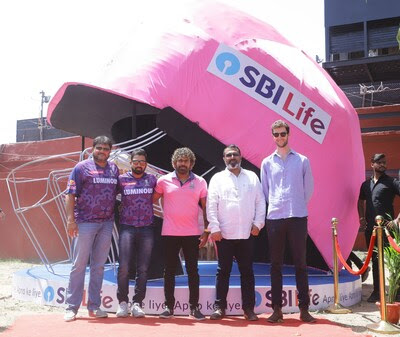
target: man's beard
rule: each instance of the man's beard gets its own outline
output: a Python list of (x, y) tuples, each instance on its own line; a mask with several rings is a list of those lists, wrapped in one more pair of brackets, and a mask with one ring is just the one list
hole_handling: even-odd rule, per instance
[(284, 148), (286, 145), (287, 147), (288, 141), (287, 139), (283, 144), (280, 145), (279, 143), (276, 143), (277, 147)]
[(241, 167), (241, 162), (236, 162), (234, 163), (226, 163), (226, 167), (229, 169), (236, 169)]
[(133, 169), (133, 171), (135, 174), (139, 174), (138, 175), (143, 173), (144, 171), (144, 169), (140, 167)]
[(104, 162), (102, 161), (106, 162), (108, 160), (109, 156), (105, 155), (101, 155), (102, 158), (100, 160), (100, 156), (98, 155), (93, 154), (93, 157), (94, 161), (99, 162)]
[(191, 169), (185, 166), (181, 166), (177, 167), (177, 169), (178, 173), (185, 174), (189, 172), (190, 170)]
[(386, 169), (386, 167), (378, 167), (380, 168), (376, 169), (376, 171), (382, 174), (385, 173)]

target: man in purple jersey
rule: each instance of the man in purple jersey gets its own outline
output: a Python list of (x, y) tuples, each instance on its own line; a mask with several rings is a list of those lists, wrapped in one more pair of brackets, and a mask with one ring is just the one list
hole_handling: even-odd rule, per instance
[(112, 145), (111, 140), (105, 136), (98, 136), (93, 141), (92, 158), (79, 162), (74, 168), (70, 176), (66, 192), (67, 232), (73, 239), (73, 264), (70, 275), (66, 298), (67, 308), (63, 319), (68, 322), (75, 320), (77, 312), (81, 304), (82, 300), (86, 267), (90, 258), (90, 279), (89, 283), (87, 307), (90, 317), (104, 318), (108, 316), (106, 312), (100, 309), (101, 301), (101, 291), (105, 264), (111, 244), (114, 215), (114, 207), (116, 195), (119, 171), (115, 164), (108, 162)]
[(133, 317), (144, 317), (145, 313), (141, 307), (142, 302), (145, 297), (146, 293), (147, 276), (151, 258), (154, 241), (153, 210), (153, 205), (152, 198), (157, 179), (154, 175), (148, 174), (145, 171), (147, 164), (147, 153), (142, 149), (135, 149), (131, 155), (131, 171), (119, 176), (118, 181), (118, 190), (121, 194), (119, 249), (118, 285), (117, 296), (119, 303), (118, 309), (116, 313), (117, 317), (126, 317), (130, 314), (128, 306), (129, 282), (129, 266), (132, 258), (136, 259), (136, 269), (135, 294), (132, 299), (131, 312)]

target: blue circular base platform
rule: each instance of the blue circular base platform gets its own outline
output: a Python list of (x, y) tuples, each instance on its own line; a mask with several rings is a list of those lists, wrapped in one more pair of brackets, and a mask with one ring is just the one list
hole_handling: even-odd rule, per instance
[[(13, 297), (20, 300), (31, 301), (45, 305), (64, 306), (66, 289), (72, 264), (55, 264), (53, 268), (54, 273), (50, 272), (43, 266), (18, 271), (13, 276)], [(333, 275), (324, 271), (309, 267), (310, 310), (324, 310), (334, 303), (333, 291)], [(215, 297), (215, 279), (217, 264), (214, 260), (210, 262), (199, 262), (200, 286), (200, 303), (203, 314), (212, 314)], [(256, 302), (255, 313), (261, 313), (271, 312), (271, 295), (270, 264), (255, 263), (254, 268), (256, 287)], [(354, 276), (342, 269), (339, 276), (339, 284), (340, 304), (346, 307), (353, 305), (361, 301), (361, 282), (360, 277)], [(113, 266), (107, 265), (105, 271), (102, 292), (102, 308), (109, 312), (117, 311), (118, 301), (116, 297), (117, 285), (117, 269)], [(283, 273), (283, 313), (298, 312), (295, 275), (294, 266), (284, 266)], [(164, 298), (162, 279), (148, 280), (146, 297), (143, 302), (143, 308), (147, 314), (158, 314), (162, 311)], [(243, 313), (241, 309), (240, 276), (236, 262), (231, 273), (227, 313), (229, 315), (239, 315)], [(176, 301), (175, 314), (184, 315), (189, 313), (188, 299), (189, 295), (187, 279), (186, 275), (176, 276), (176, 284), (175, 295)], [(85, 280), (85, 289), (81, 307), (86, 307), (87, 299), (88, 271)], [(130, 281), (130, 299), (134, 292), (134, 282)]]

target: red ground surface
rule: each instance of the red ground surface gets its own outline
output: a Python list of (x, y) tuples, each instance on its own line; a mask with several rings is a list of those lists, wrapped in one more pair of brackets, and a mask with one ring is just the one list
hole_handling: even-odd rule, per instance
[(112, 336), (122, 337), (127, 336), (157, 337), (161, 336), (188, 337), (212, 337), (216, 336), (221, 337), (267, 337), (305, 336), (320, 337), (365, 337), (371, 335), (362, 335), (354, 333), (351, 329), (342, 327), (326, 319), (318, 319), (317, 323), (309, 324), (302, 323), (298, 318), (298, 314), (286, 315), (283, 324), (271, 324), (266, 322), (267, 315), (261, 315), (259, 322), (248, 322), (241, 317), (233, 317), (218, 321), (207, 320), (199, 322), (187, 317), (177, 317), (167, 320), (163, 320), (156, 317), (147, 317), (142, 319), (128, 318), (118, 318), (111, 316), (106, 319), (94, 319), (80, 316), (76, 321), (67, 323), (63, 321), (61, 314), (45, 315), (23, 316), (17, 319), (13, 326), (3, 332), (2, 337), (9, 337), (22, 336), (39, 337), (54, 336), (58, 337), (83, 336), (87, 337)]

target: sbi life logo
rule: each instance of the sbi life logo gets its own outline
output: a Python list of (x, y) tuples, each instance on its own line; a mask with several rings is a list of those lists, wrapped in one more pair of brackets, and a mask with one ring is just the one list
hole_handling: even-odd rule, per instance
[(43, 297), (46, 302), (52, 302), (54, 298), (55, 294), (54, 288), (50, 286), (47, 286), (43, 293)]
[[(331, 119), (331, 116), (302, 93), (293, 87), (279, 76), (256, 62), (251, 58), (228, 46), (220, 44), (215, 53), (207, 69), (207, 71), (240, 90), (245, 94), (255, 99), (262, 104), (283, 117), (318, 142), (322, 144), (328, 130)], [(251, 117), (251, 110), (249, 114)]]
[(233, 75), (239, 72), (240, 68), (240, 62), (238, 58), (233, 54), (229, 52), (223, 52), (218, 55), (215, 62), (217, 67), (219, 71), (226, 75)]

